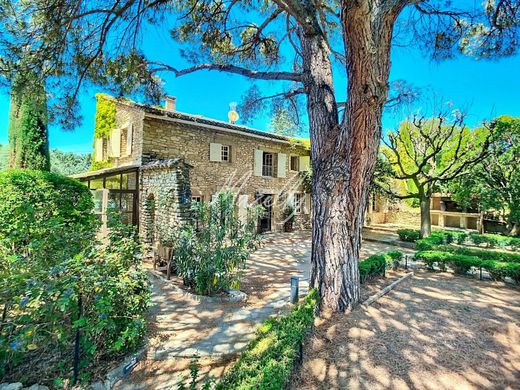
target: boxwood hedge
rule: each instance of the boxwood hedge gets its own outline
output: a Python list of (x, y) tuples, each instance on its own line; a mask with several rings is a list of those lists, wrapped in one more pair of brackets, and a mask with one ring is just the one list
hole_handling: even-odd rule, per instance
[(287, 316), (279, 318), (272, 318), (265, 321), (258, 331), (255, 339), (249, 343), (247, 349), (233, 367), (228, 371), (217, 385), (215, 389), (222, 390), (245, 389), (253, 389), (276, 390), (285, 388), (289, 382), (296, 363), (300, 361), (302, 344), (305, 336), (313, 324), (315, 311), (319, 301), (319, 295), (316, 289), (312, 289), (301, 304), (296, 305)]
[(507, 262), (487, 259), (476, 256), (454, 253), (438, 250), (432, 251), (420, 251), (416, 253), (415, 258), (424, 261), (429, 269), (434, 269), (435, 263), (441, 271), (445, 271), (448, 265), (458, 274), (466, 274), (472, 267), (481, 268), (488, 271), (492, 278), (496, 280), (503, 280), (508, 277), (512, 279), (516, 283), (520, 283), (520, 263), (514, 262)]

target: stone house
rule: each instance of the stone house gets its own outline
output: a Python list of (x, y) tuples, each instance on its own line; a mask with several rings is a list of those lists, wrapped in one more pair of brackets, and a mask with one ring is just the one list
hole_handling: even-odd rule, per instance
[[(257, 130), (244, 126), (179, 112), (175, 108), (175, 98), (167, 97), (165, 107), (148, 106), (125, 99), (118, 99), (105, 95), (98, 95), (98, 117), (113, 116), (109, 130), (94, 140), (95, 150), (93, 158), (99, 169), (74, 176), (88, 185), (93, 192), (96, 205), (96, 212), (106, 226), (107, 210), (110, 205), (122, 211), (125, 221), (138, 225), (141, 233), (153, 240), (154, 233), (149, 231), (154, 225), (179, 222), (188, 218), (191, 202), (210, 202), (215, 194), (224, 189), (230, 189), (236, 196), (238, 213), (248, 206), (256, 202), (264, 207), (264, 212), (258, 221), (258, 229), (262, 232), (282, 230), (287, 216), (288, 206), (294, 209), (296, 229), (310, 227), (310, 195), (306, 192), (302, 172), (310, 170), (309, 148), (300, 141), (280, 135)], [(107, 102), (111, 111), (100, 113), (100, 107), (107, 107)]]

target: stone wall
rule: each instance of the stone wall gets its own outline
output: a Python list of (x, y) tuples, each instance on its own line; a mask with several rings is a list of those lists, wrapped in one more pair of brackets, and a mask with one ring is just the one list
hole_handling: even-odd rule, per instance
[[(292, 192), (304, 192), (300, 180), (299, 172), (290, 170), (290, 156), (304, 156), (310, 153), (302, 146), (262, 138), (216, 130), (187, 124), (182, 124), (166, 119), (160, 119), (145, 117), (143, 131), (143, 162), (175, 158), (181, 158), (194, 167), (190, 171), (191, 189), (193, 196), (201, 196), (204, 201), (210, 201), (214, 194), (225, 188), (230, 188), (238, 194), (247, 195), (250, 203), (255, 201), (257, 194), (274, 194), (272, 230), (281, 230), (283, 220), (282, 216), (285, 205), (283, 195)], [(274, 154), (283, 153), (287, 155), (285, 178), (275, 177), (261, 177), (253, 175), (255, 149), (260, 149)], [(231, 157), (229, 162), (210, 162), (210, 143), (217, 143), (230, 146)], [(297, 216), (297, 227), (309, 227), (310, 213), (310, 196), (306, 193), (303, 213)], [(277, 161), (274, 161), (274, 172), (277, 172)]]
[[(165, 160), (142, 166), (140, 173), (140, 232), (149, 245), (160, 241), (167, 240), (173, 229), (181, 223), (188, 221), (190, 217), (190, 207), (191, 195), (189, 175), (189, 167), (181, 161), (171, 160)], [(153, 202), (153, 210), (149, 206)]]
[[(140, 109), (119, 101), (117, 99), (113, 99), (116, 103), (116, 126), (121, 129), (121, 157), (117, 158), (112, 158), (113, 167), (117, 167), (141, 163), (143, 131), (143, 126), (144, 112)], [(132, 124), (132, 144), (131, 153), (128, 157), (127, 154), (128, 125)]]

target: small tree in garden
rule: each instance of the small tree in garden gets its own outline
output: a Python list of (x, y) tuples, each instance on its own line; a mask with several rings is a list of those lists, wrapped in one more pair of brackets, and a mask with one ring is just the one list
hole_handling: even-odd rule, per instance
[(206, 203), (193, 203), (193, 224), (182, 225), (175, 231), (176, 238), (171, 242), (176, 243), (174, 250), (175, 262), (175, 269), (178, 275), (183, 278), (185, 284), (194, 290), (197, 294), (210, 295), (227, 291), (231, 288), (239, 288), (242, 270), (249, 255), (255, 247), (258, 238), (256, 226), (259, 211), (257, 207), (251, 207), (247, 209), (247, 215), (242, 217), (238, 214), (235, 200), (231, 191), (220, 192), (212, 202)]
[(420, 203), (421, 215), (421, 237), (428, 237), (431, 232), (430, 207), (431, 197), (441, 184), (446, 184), (469, 173), (472, 166), (482, 160), (487, 152), (490, 133), (486, 128), (470, 131), (464, 124), (464, 116), (458, 113), (451, 122), (443, 115), (431, 119), (415, 118), (410, 122), (403, 122), (395, 133), (389, 133), (387, 141), (383, 140), (386, 147), (381, 148), (383, 158), (393, 167), (393, 177), (398, 180), (403, 180), (405, 184), (405, 194), (396, 193), (384, 183), (380, 185), (385, 191), (401, 199), (418, 199)]
[(456, 180), (451, 187), (454, 200), (463, 205), (477, 204), (482, 211), (498, 211), (508, 224), (510, 235), (520, 235), (520, 117), (502, 116), (491, 122), (493, 134), (490, 144), (490, 151), (486, 158), (472, 168), (470, 173)]

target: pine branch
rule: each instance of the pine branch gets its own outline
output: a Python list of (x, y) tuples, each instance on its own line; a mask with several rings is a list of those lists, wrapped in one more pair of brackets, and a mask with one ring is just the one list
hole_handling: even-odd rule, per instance
[(257, 71), (229, 64), (227, 65), (204, 63), (180, 70), (167, 64), (156, 62), (149, 62), (149, 64), (159, 66), (151, 70), (155, 72), (162, 71), (169, 71), (174, 73), (176, 77), (178, 77), (196, 72), (202, 70), (210, 70), (238, 74), (252, 79), (275, 80), (285, 80), (298, 82), (302, 82), (302, 74), (294, 72), (274, 71)]

